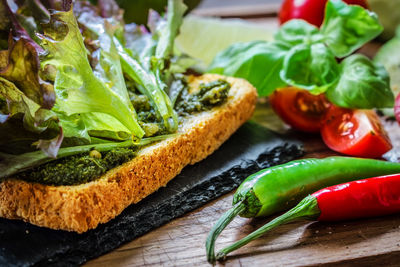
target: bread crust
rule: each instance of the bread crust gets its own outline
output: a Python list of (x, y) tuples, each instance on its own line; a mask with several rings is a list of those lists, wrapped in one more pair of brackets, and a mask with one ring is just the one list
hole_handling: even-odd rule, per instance
[(16, 179), (9, 179), (0, 183), (0, 216), (11, 219), (20, 219), (39, 226), (82, 233), (95, 228), (101, 223), (105, 223), (117, 216), (129, 205), (135, 203), (164, 186), (182, 170), (186, 165), (195, 163), (203, 159), (213, 152), (225, 141), (246, 121), (251, 117), (255, 107), (257, 96), (256, 89), (245, 80), (212, 74), (207, 74), (197, 77), (189, 77), (190, 86), (195, 89), (202, 82), (207, 82), (222, 78), (226, 79), (231, 85), (227, 103), (208, 111), (199, 113), (187, 117), (179, 128), (180, 135), (143, 148), (134, 159), (109, 171), (97, 180), (80, 185), (68, 186), (52, 186), (27, 182)]

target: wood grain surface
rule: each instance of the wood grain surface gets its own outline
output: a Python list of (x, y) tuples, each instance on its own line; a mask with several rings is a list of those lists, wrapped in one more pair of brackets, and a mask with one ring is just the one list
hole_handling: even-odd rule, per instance
[[(228, 256), (226, 262), (217, 264), (217, 266), (322, 266), (374, 266), (378, 264), (384, 266), (400, 266), (400, 215), (336, 223), (300, 222), (284, 225), (272, 231), (267, 235), (251, 243)], [(209, 266), (206, 260), (204, 243), (207, 235), (212, 226), (223, 213), (231, 207), (233, 192), (222, 197), (131, 242), (102, 257), (88, 262), (86, 266)], [(221, 248), (243, 237), (269, 221), (272, 217), (266, 218), (250, 219), (238, 217), (228, 226), (218, 239), (217, 248)], [(299, 134), (298, 137), (304, 142), (306, 151), (305, 157), (324, 157), (338, 154), (326, 148), (318, 135), (309, 135)], [(261, 122), (267, 127), (280, 131), (287, 129), (267, 107), (266, 103), (260, 102), (253, 117), (257, 122)], [(399, 141), (400, 135), (399, 127), (393, 122), (387, 122), (392, 137)]]
[[(306, 222), (292, 223), (279, 227), (268, 234), (229, 255), (225, 262), (216, 264), (219, 266), (378, 266), (400, 266), (400, 214), (386, 217), (334, 223)], [(85, 266), (212, 266), (207, 263), (205, 253), (205, 240), (209, 231), (218, 218), (231, 206), (233, 192), (222, 197), (131, 242), (102, 257), (88, 262)], [(248, 219), (238, 217), (228, 226), (218, 239), (216, 249), (221, 248), (243, 237), (269, 221), (273, 217), (258, 219)], [(276, 131), (286, 131), (287, 129), (268, 108), (264, 100), (261, 99), (253, 119), (267, 127)], [(304, 142), (307, 153), (305, 157), (323, 157), (336, 154), (328, 149), (323, 143), (318, 135), (297, 134)], [(400, 127), (393, 122), (386, 122), (392, 138), (396, 140), (396, 145), (400, 147)], [(373, 44), (362, 49), (363, 53), (372, 56), (378, 47)], [(277, 26), (276, 19), (255, 19), (249, 16), (254, 21), (264, 24), (271, 23)], [(228, 16), (225, 9), (223, 16)]]

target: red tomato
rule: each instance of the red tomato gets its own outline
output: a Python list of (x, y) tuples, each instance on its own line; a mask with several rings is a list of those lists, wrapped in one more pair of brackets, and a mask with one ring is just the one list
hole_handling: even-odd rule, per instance
[[(282, 24), (291, 19), (303, 19), (312, 24), (318, 27), (322, 24), (324, 16), (325, 11), (325, 7), (327, 0), (285, 0), (282, 5), (279, 14), (279, 20), (281, 24)], [(359, 5), (365, 8), (368, 8), (367, 1), (365, 0), (345, 0), (343, 1), (349, 4)]]
[(353, 110), (341, 108), (332, 105), (329, 109), (327, 115), (325, 122), (321, 129), (321, 133), (323, 140), (328, 147), (335, 151), (345, 154), (354, 156), (374, 158), (378, 158), (388, 151), (392, 148), (391, 142), (380, 121), (379, 118), (373, 110)]
[(323, 119), (330, 104), (323, 95), (312, 95), (306, 90), (300, 89), (293, 87), (287, 87), (285, 88), (277, 89), (270, 97), (270, 101), (271, 105), (275, 111), (282, 119), (284, 121), (295, 129), (307, 132), (318, 132), (321, 128)]
[(395, 116), (398, 122), (400, 123), (400, 93), (399, 93), (396, 98), (394, 110), (395, 112)]

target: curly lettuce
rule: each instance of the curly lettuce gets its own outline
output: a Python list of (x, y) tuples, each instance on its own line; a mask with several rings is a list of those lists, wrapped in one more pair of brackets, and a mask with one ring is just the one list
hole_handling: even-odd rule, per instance
[[(43, 68), (47, 65), (52, 65), (57, 68), (57, 72), (54, 86), (57, 98), (55, 109), (56, 111), (63, 112), (68, 116), (75, 114), (96, 112), (110, 115), (127, 128), (135, 139), (139, 139), (143, 137), (144, 133), (135, 117), (135, 112), (127, 97), (126, 88), (120, 84), (116, 84), (111, 81), (107, 84), (95, 74), (92, 69), (87, 58), (87, 51), (84, 45), (83, 39), (72, 11), (58, 12), (51, 15), (50, 23), (43, 25), (44, 33), (40, 37), (42, 41), (42, 45), (48, 52), (47, 56), (41, 63)], [(108, 62), (108, 67), (113, 68), (112, 62)], [(108, 49), (112, 49), (111, 45)]]

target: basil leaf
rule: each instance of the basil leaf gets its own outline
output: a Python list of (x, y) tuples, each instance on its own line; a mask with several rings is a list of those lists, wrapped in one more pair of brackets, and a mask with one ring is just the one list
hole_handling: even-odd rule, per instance
[(382, 32), (383, 28), (379, 22), (376, 14), (356, 5), (348, 5), (341, 1), (333, 0), (327, 2), (325, 13), (325, 19), (321, 28), (321, 32), (325, 38), (325, 42), (332, 51), (336, 57), (344, 57), (350, 54), (367, 42), (373, 39)]
[(249, 81), (252, 85), (256, 87), (259, 95), (262, 96), (266, 96), (272, 93), (277, 88), (286, 86), (286, 83), (280, 78), (279, 73), (283, 65), (283, 60), (289, 49), (289, 47), (285, 44), (278, 42), (252, 41), (253, 42), (241, 43), (237, 43), (232, 45), (217, 55), (209, 67), (208, 72), (243, 78)]
[(290, 85), (310, 90), (314, 93), (321, 93), (327, 90), (329, 86), (335, 83), (338, 78), (340, 72), (339, 70), (339, 66), (334, 56), (326, 46), (318, 42), (317, 44), (309, 45), (304, 44), (293, 47), (286, 56), (284, 60), (283, 68), (280, 73), (281, 79)]
[(390, 88), (390, 81), (388, 73), (382, 65), (374, 63), (366, 57), (358, 54), (349, 57), (342, 61), (341, 65), (342, 69), (341, 77), (336, 86), (329, 89), (326, 93), (328, 99), (335, 104), (342, 107), (364, 109), (393, 107), (394, 103), (394, 96)]
[(289, 45), (294, 45), (308, 43), (314, 43), (322, 40), (323, 36), (319, 32), (318, 28), (310, 24), (303, 20), (297, 19), (293, 19), (284, 24), (278, 31), (275, 35), (275, 40), (280, 41)]

